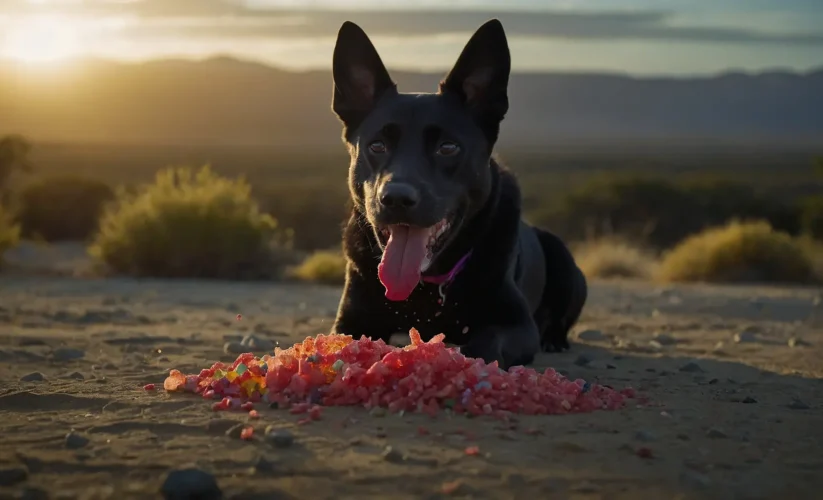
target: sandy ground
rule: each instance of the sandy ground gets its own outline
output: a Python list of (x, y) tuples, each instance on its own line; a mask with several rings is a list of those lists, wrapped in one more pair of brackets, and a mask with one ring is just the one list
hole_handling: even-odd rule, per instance
[[(339, 289), (295, 285), (76, 279), (6, 275), (0, 280), (0, 498), (156, 498), (169, 470), (189, 463), (214, 476), (227, 498), (286, 499), (446, 498), (724, 498), (823, 499), (823, 308), (819, 289), (662, 287), (635, 283), (595, 283), (571, 353), (541, 356), (536, 365), (554, 367), (574, 377), (621, 387), (632, 386), (651, 398), (651, 405), (595, 414), (521, 418), (511, 428), (489, 419), (373, 415), (361, 409), (329, 408), (319, 422), (298, 427), (298, 417), (281, 410), (261, 409), (263, 418), (253, 424), (261, 436), (268, 425), (287, 435), (278, 446), (263, 439), (246, 442), (231, 436), (231, 426), (248, 421), (244, 413), (213, 413), (208, 402), (197, 397), (142, 391), (144, 383), (161, 384), (171, 367), (192, 373), (218, 360), (233, 360), (222, 345), (249, 333), (285, 345), (326, 330), (332, 321)], [(470, 445), (480, 446), (480, 456), (467, 456), (463, 450)]]

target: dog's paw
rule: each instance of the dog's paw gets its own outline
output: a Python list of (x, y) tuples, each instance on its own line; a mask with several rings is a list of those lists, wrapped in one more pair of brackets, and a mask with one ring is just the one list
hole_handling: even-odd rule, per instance
[(483, 359), (488, 364), (497, 361), (500, 367), (505, 367), (505, 362), (499, 336), (496, 335), (484, 336), (477, 336), (468, 343), (460, 347), (460, 352), (465, 356), (469, 358)]

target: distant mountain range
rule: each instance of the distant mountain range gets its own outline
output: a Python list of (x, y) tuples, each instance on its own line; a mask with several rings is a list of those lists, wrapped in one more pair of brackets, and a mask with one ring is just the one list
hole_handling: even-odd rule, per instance
[[(21, 132), (38, 141), (191, 145), (263, 145), (313, 147), (339, 144), (340, 127), (330, 110), (331, 80), (330, 72), (291, 72), (226, 57), (198, 62), (171, 60), (134, 64), (88, 61), (58, 72), (5, 62), (0, 65), (0, 133)], [(700, 78), (643, 78), (597, 74), (513, 74), (510, 87), (511, 108), (500, 140), (507, 146), (536, 146), (564, 142), (699, 140), (823, 144), (823, 69), (807, 73), (771, 72), (756, 74), (732, 73)], [(402, 91), (432, 91), (443, 74), (393, 73)]]

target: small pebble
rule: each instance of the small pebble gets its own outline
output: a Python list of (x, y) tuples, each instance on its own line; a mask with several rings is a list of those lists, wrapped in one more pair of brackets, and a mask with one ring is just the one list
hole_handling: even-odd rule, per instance
[(247, 350), (260, 351), (273, 351), (275, 344), (273, 341), (250, 334), (245, 337), (240, 341), (242, 345), (246, 346)]
[(693, 373), (701, 373), (706, 372), (701, 366), (694, 362), (689, 362), (678, 369), (682, 372)]
[(85, 377), (82, 373), (78, 372), (73, 372), (68, 374), (61, 377), (60, 378), (64, 379), (83, 380), (86, 378)]
[(753, 331), (745, 330), (741, 332), (734, 335), (734, 339), (735, 343), (748, 343), (757, 342), (757, 337)]
[(663, 344), (656, 340), (653, 340), (649, 341), (649, 347), (656, 350), (662, 350), (663, 348)]
[(794, 399), (792, 402), (787, 405), (789, 409), (798, 410), (806, 410), (810, 409), (810, 406), (804, 402), (798, 399)]
[(249, 347), (239, 342), (226, 342), (223, 347), (224, 353), (229, 354), (243, 354), (249, 351)]
[(636, 432), (635, 437), (636, 440), (644, 442), (652, 442), (656, 440), (654, 435), (653, 434), (649, 432), (644, 430), (641, 430)]
[(404, 454), (391, 446), (387, 446), (384, 450), (381, 456), (385, 461), (393, 463), (400, 463), (406, 460)]
[(741, 402), (745, 404), (753, 404), (758, 402), (755, 398), (748, 396), (741, 401)]
[(84, 358), (86, 353), (83, 350), (79, 349), (60, 347), (62, 348), (55, 349), (52, 356), (55, 361), (65, 362)]
[(609, 339), (608, 335), (604, 335), (602, 331), (590, 329), (580, 332), (577, 336), (578, 340), (589, 341), (604, 341)]
[(715, 439), (723, 439), (729, 437), (726, 433), (719, 429), (715, 428), (711, 428), (706, 432), (707, 437)]
[(38, 382), (45, 381), (46, 377), (42, 373), (38, 372), (32, 372), (20, 378), (20, 382)]
[(588, 365), (591, 361), (589, 358), (584, 355), (580, 354), (574, 362), (575, 366), (584, 366)]
[(657, 333), (653, 340), (664, 346), (669, 346), (677, 344), (677, 339), (669, 335), (661, 333)]
[(223, 498), (222, 492), (217, 484), (215, 477), (211, 474), (197, 468), (191, 467), (170, 472), (168, 475), (161, 488), (161, 493), (165, 500), (188, 500), (192, 499), (205, 500), (219, 500)]
[(24, 481), (28, 478), (29, 472), (24, 466), (5, 466), (0, 468), (0, 486), (9, 487)]
[(684, 471), (680, 476), (680, 481), (686, 485), (691, 487), (700, 489), (707, 488), (711, 485), (710, 479), (706, 476), (697, 472), (693, 471)]
[(91, 441), (87, 438), (74, 431), (72, 431), (66, 435), (65, 440), (65, 444), (66, 448), (71, 449), (77, 449), (85, 447)]
[(226, 436), (235, 439), (240, 439), (246, 425), (242, 424), (237, 424), (228, 429), (225, 433)]
[(270, 426), (265, 429), (265, 440), (276, 447), (281, 448), (286, 448), (291, 447), (294, 443), (295, 439), (293, 434), (286, 430), (281, 430), (275, 429)]

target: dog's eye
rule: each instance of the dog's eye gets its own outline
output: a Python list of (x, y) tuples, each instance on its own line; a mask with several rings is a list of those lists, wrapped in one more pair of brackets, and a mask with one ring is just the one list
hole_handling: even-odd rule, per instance
[(382, 141), (375, 141), (368, 145), (369, 150), (373, 153), (378, 154), (380, 154), (385, 153), (387, 149), (385, 143)]
[(437, 154), (441, 156), (452, 156), (456, 154), (460, 151), (460, 147), (456, 144), (452, 142), (444, 142), (439, 145), (437, 150)]

